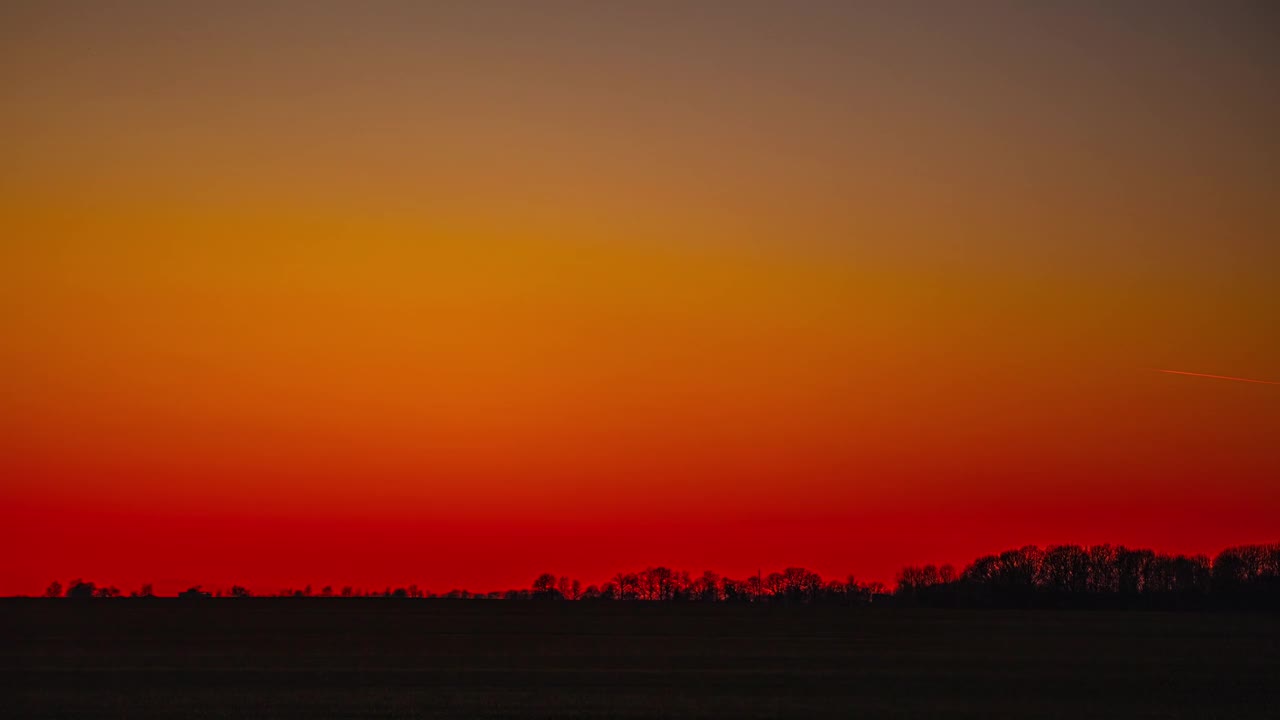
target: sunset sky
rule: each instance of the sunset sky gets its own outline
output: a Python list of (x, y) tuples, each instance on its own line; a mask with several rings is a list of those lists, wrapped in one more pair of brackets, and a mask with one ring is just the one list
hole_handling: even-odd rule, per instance
[(956, 562), (1023, 544), (1114, 542), (1188, 553), (1280, 539), (1280, 386), (1158, 372), (1163, 369), (1280, 382), (1280, 5), (1270, 2), (964, 3), (538, 2), (90, 3), (5, 2), (0, 9), (0, 595), (36, 592), (77, 576), (124, 588), (246, 585), (263, 592), (301, 584), (489, 589), (523, 586), (543, 570), (596, 582), (653, 564), (745, 575), (792, 565), (888, 583), (903, 563)]

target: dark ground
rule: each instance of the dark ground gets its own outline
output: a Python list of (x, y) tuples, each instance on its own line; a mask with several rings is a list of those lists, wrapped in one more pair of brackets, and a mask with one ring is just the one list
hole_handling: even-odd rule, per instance
[(1280, 616), (1198, 613), (932, 610), (512, 602), (254, 599), (250, 600), (0, 600), (0, 715), (7, 717), (513, 717), (980, 717), (1280, 718)]

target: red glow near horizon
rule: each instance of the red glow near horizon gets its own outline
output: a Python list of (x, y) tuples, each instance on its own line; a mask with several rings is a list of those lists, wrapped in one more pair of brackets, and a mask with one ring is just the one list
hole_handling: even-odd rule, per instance
[(151, 582), (164, 595), (198, 584), (213, 589), (239, 584), (261, 594), (310, 585), (372, 589), (416, 585), (435, 593), (458, 589), (481, 592), (525, 587), (541, 571), (578, 578), (585, 584), (602, 583), (617, 573), (661, 565), (700, 574), (704, 569), (739, 578), (801, 565), (832, 579), (853, 575), (860, 580), (890, 583), (905, 564), (951, 564), (960, 569), (978, 556), (1028, 544), (1121, 544), (1171, 553), (1211, 555), (1228, 546), (1265, 541), (1273, 521), (1267, 510), (1224, 503), (1193, 508), (1177, 502), (1077, 503), (1036, 508), (1009, 501), (980, 510), (926, 504), (876, 512), (755, 513), (749, 516), (695, 517), (688, 513), (615, 512), (592, 518), (534, 519), (517, 515), (498, 521), (396, 513), (315, 515), (186, 511), (155, 514), (132, 509), (28, 504), (7, 509), (4, 541), (41, 536), (40, 544), (12, 555), (0, 594), (37, 594), (50, 582), (81, 578), (129, 590)]

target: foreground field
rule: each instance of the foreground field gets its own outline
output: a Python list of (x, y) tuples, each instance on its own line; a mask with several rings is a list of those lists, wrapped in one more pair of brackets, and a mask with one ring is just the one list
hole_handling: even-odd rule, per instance
[(1274, 718), (1280, 699), (1280, 617), (1218, 614), (949, 611), (575, 603), (253, 599), (196, 601), (0, 600), (0, 692), (13, 717), (469, 717), (933, 717), (1097, 717)]

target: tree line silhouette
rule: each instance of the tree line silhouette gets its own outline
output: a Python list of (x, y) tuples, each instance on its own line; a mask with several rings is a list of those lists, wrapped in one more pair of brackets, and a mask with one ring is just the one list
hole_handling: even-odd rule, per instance
[(1280, 544), (1238, 546), (1226, 549), (1212, 559), (1205, 555), (1183, 556), (1113, 545), (1026, 547), (980, 557), (959, 573), (949, 566), (905, 567), (899, 576), (894, 599), (903, 604), (939, 607), (1139, 607), (1162, 609), (1224, 607), (1280, 609)]
[[(970, 607), (1149, 608), (1166, 609), (1231, 608), (1280, 609), (1280, 548), (1280, 544), (1232, 546), (1214, 557), (1174, 555), (1110, 545), (1028, 546), (978, 558), (959, 572), (950, 564), (903, 567), (892, 590), (878, 582), (862, 583), (851, 575), (842, 580), (825, 580), (817, 573), (797, 567), (736, 580), (710, 571), (697, 575), (660, 566), (616, 575), (604, 583), (584, 586), (580, 581), (546, 572), (536, 578), (529, 588), (483, 593), (455, 590), (440, 594), (426, 592), (416, 585), (373, 591), (344, 587), (285, 589), (266, 597), (357, 597), (533, 600), (757, 603)], [(125, 597), (118, 588), (75, 579), (65, 587), (53, 581), (43, 596), (79, 599)], [(254, 594), (237, 584), (226, 591), (207, 591), (196, 585), (177, 595), (188, 600), (215, 597), (248, 598)], [(150, 583), (127, 595), (132, 598), (155, 597)]]

